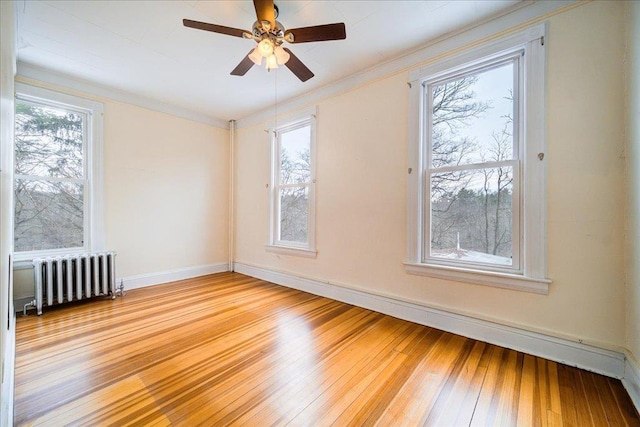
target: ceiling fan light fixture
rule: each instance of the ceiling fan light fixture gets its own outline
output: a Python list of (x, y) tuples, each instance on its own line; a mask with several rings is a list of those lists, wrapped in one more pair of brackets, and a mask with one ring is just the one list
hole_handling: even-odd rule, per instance
[(274, 50), (274, 54), (276, 58), (279, 65), (283, 65), (287, 63), (287, 62), (290, 58), (290, 54), (284, 50), (281, 46), (276, 46)]
[(273, 42), (269, 39), (265, 38), (258, 43), (258, 48), (263, 57), (268, 57), (273, 54), (274, 48)]
[(266, 58), (266, 69), (269, 70), (278, 68), (278, 62), (276, 57), (275, 54), (272, 54)]
[(259, 66), (261, 65), (263, 56), (257, 46), (248, 56), (251, 61), (255, 64)]

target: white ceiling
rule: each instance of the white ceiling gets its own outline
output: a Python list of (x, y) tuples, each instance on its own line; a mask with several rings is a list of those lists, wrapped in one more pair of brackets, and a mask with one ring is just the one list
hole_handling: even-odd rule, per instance
[(164, 103), (220, 120), (241, 119), (273, 104), (277, 93), (278, 102), (287, 100), (420, 48), (434, 39), (510, 10), (520, 0), (388, 1), (307, 0), (301, 1), (276, 0), (280, 13), (278, 20), (287, 28), (342, 22), (346, 24), (347, 40), (298, 44), (288, 46), (316, 75), (303, 84), (285, 67), (269, 72), (255, 65), (244, 77), (230, 76), (230, 72), (255, 45), (254, 41), (187, 28), (181, 24), (184, 18), (249, 30), (256, 19), (252, 1), (186, 1), (110, 1), (82, 0), (62, 1), (17, 1), (18, 62), (40, 67), (93, 83)]

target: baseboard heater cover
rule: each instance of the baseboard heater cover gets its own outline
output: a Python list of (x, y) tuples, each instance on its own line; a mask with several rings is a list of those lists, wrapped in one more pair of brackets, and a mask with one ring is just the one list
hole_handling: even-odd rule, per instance
[(42, 314), (43, 305), (51, 306), (57, 304), (95, 297), (108, 295), (115, 299), (117, 292), (122, 293), (123, 289), (116, 289), (115, 260), (116, 253), (112, 251), (104, 252), (86, 253), (33, 259), (35, 291), (35, 299), (31, 305), (36, 307), (38, 316)]

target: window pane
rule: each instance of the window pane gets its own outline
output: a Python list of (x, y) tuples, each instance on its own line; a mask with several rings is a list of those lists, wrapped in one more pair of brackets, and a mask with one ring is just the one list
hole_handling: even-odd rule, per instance
[(54, 107), (38, 105), (18, 100), (16, 104), (15, 129), (15, 173), (21, 175), (30, 175), (46, 177), (67, 178), (83, 178), (83, 130), (85, 114)]
[(513, 156), (513, 125), (514, 105), (513, 100), (514, 78), (514, 61), (499, 67), (469, 75), (444, 83), (430, 86), (430, 96), (432, 96), (432, 127), (431, 152), (433, 168), (501, 160), (511, 160)]
[(304, 183), (309, 182), (311, 178), (310, 157), (310, 126), (306, 126), (286, 132), (280, 133), (280, 179), (282, 184)]
[(435, 173), (431, 175), (431, 256), (436, 258), (510, 266), (512, 265), (512, 220), (513, 167), (509, 166), (470, 170), (461, 172)]
[(308, 199), (308, 187), (304, 186), (298, 187), (289, 187), (280, 189), (280, 240), (299, 243), (307, 243), (308, 229), (309, 206)]
[(15, 252), (78, 247), (83, 247), (83, 184), (79, 183), (37, 181), (16, 179), (15, 184)]

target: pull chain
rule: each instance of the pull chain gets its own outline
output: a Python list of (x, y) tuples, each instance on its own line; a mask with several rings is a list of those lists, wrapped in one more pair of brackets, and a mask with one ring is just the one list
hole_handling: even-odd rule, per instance
[(277, 131), (278, 109), (278, 97), (277, 93), (278, 87), (278, 70), (277, 68), (275, 69), (274, 82), (275, 91), (274, 95), (275, 105), (274, 109), (275, 109), (274, 130), (274, 136)]

